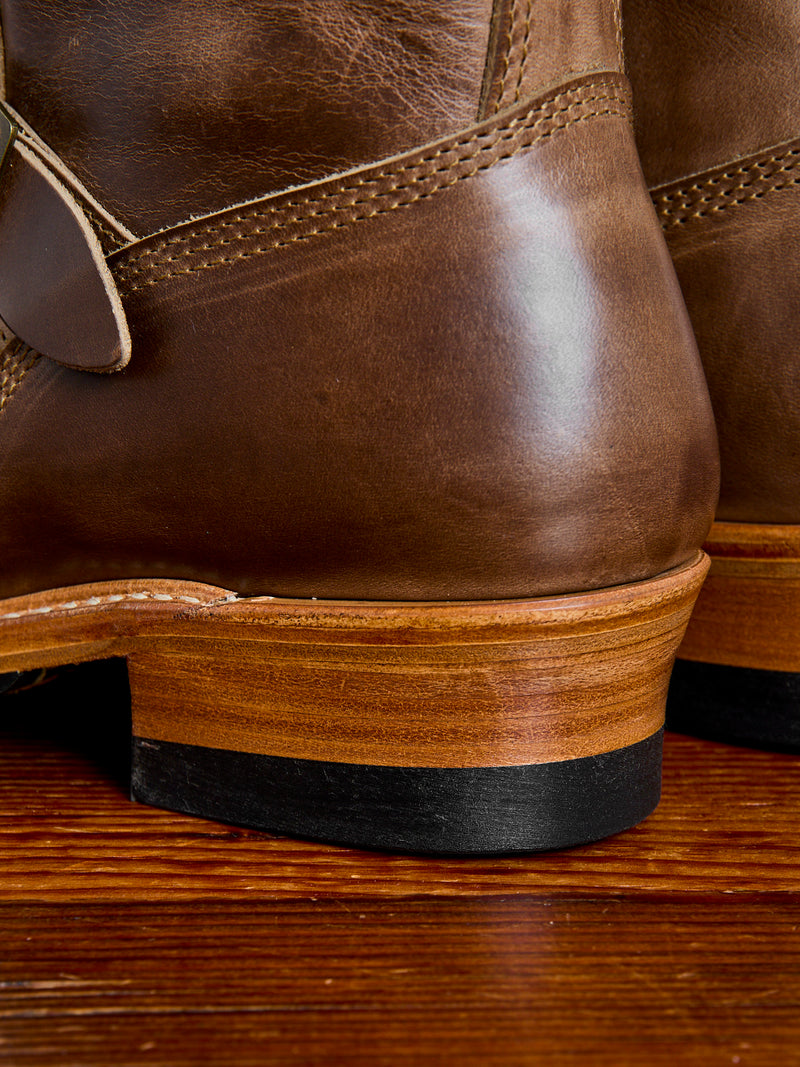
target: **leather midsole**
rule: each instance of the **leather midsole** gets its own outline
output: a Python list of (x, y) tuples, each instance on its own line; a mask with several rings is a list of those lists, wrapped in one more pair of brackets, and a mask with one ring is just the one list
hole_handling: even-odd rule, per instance
[(37, 594), (0, 603), (0, 671), (117, 656), (127, 656), (133, 703), (133, 731), (138, 738), (283, 757), (388, 766), (511, 766), (573, 759), (623, 748), (651, 736), (661, 727), (669, 670), (709, 562), (700, 554), (690, 564), (648, 581), (583, 594), (516, 601), (441, 603), (322, 602), (260, 598), (239, 599), (223, 589), (183, 582), (114, 582)]
[(678, 653), (680, 658), (723, 665), (782, 671), (800, 671), (800, 525), (768, 525), (720, 522), (714, 524), (704, 547), (711, 557), (711, 568)]

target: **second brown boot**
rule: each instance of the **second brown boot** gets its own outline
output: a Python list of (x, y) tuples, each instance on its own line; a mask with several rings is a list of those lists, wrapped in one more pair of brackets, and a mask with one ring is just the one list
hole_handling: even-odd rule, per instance
[(694, 733), (769, 747), (800, 749), (800, 294), (800, 49), (800, 7), (792, 0), (718, 0), (713, 5), (680, 0), (624, 0), (626, 51), (635, 93), (638, 142), (644, 167), (696, 332), (717, 420), (722, 466), (721, 499), (708, 543), (713, 565), (679, 654), (670, 699), (670, 724)]

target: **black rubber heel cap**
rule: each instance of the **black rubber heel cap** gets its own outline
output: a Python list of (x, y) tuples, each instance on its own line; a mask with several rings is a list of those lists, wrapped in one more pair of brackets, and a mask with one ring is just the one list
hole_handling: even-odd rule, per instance
[(696, 662), (677, 659), (670, 686), (667, 707), (667, 728), (702, 738), (775, 751), (800, 752), (800, 673), (773, 671)]
[(562, 762), (510, 767), (454, 768), (417, 768), (366, 766), (275, 757), (134, 738), (132, 784), (134, 798), (153, 805), (285, 835), (365, 848), (456, 855), (541, 851), (572, 846), (604, 838), (635, 825), (652, 812), (660, 797), (663, 730), (634, 745), (607, 753)]

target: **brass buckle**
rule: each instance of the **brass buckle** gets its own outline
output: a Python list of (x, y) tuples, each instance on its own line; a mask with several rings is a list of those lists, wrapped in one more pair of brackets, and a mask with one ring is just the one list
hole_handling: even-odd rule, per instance
[(0, 171), (1, 173), (9, 151), (16, 137), (17, 131), (17, 126), (3, 106), (0, 103)]

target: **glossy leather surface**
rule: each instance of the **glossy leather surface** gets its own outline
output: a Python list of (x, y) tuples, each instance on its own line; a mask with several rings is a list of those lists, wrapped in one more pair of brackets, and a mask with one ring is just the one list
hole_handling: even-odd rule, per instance
[(133, 358), (120, 375), (90, 376), (38, 360), (0, 420), (2, 596), (76, 582), (127, 576), (190, 577), (250, 593), (385, 600), (522, 597), (608, 586), (652, 576), (690, 558), (708, 529), (717, 488), (716, 448), (705, 387), (671, 265), (646, 196), (633, 144), (625, 79), (610, 74), (585, 77), (404, 157), (155, 236), (110, 258), (131, 323)]
[(792, 0), (729, 0), (711, 5), (671, 0), (625, 0), (625, 42), (636, 102), (637, 136), (645, 172), (655, 186), (653, 193), (699, 343), (718, 426), (722, 466), (718, 519), (767, 523), (800, 523), (800, 377), (797, 354), (800, 343), (800, 277), (796, 268), (800, 244), (800, 7)]

